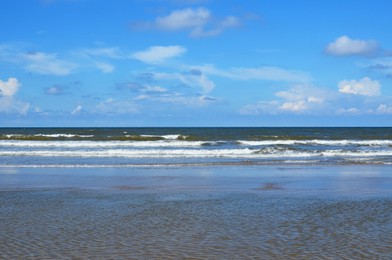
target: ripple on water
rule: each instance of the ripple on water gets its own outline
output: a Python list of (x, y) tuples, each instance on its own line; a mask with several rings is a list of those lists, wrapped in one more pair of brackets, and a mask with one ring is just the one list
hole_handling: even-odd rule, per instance
[(49, 259), (98, 257), (105, 258), (194, 258), (198, 259), (213, 258), (242, 258), (261, 257), (265, 259), (286, 258), (392, 258), (392, 200), (387, 198), (353, 199), (340, 199), (309, 197), (286, 197), (282, 195), (263, 193), (168, 194), (158, 193), (141, 193), (119, 188), (120, 192), (75, 190), (61, 190), (2, 192), (0, 198), (0, 258), (8, 259), (23, 258)]

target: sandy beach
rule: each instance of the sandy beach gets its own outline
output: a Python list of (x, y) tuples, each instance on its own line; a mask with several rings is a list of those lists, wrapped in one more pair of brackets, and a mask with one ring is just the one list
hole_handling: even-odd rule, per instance
[(0, 231), (0, 259), (7, 259), (82, 259), (86, 258), (105, 259), (245, 259), (348, 258), (387, 259), (392, 257), (392, 207), (390, 167), (384, 166), (280, 167), (272, 166), (261, 167), (244, 166), (238, 167), (106, 168), (0, 168)]

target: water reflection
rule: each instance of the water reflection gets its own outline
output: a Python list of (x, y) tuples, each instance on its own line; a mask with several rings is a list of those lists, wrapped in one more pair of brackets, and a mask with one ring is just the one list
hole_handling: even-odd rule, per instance
[(5, 259), (28, 258), (47, 259), (64, 258), (122, 258), (147, 259), (166, 258), (221, 259), (256, 258), (260, 259), (305, 258), (392, 258), (392, 198), (362, 198), (306, 196), (288, 196), (271, 193), (268, 189), (255, 192), (173, 193), (147, 193), (132, 189), (115, 188), (111, 191), (105, 190), (62, 189), (53, 190), (0, 192), (0, 229), (3, 233), (0, 237), (0, 258)]

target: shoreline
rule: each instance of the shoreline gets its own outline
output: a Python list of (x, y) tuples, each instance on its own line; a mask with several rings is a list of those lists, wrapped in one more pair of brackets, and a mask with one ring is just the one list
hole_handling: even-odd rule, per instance
[(250, 259), (346, 258), (355, 259), (388, 259), (392, 257), (390, 249), (392, 229), (392, 183), (391, 166), (316, 166), (312, 167), (254, 166), (231, 167), (130, 168), (20, 168), (0, 169), (0, 231), (0, 259), (11, 259), (113, 258), (120, 259)]
[(257, 190), (279, 191), (285, 193), (305, 193), (310, 192), (324, 194), (339, 192), (344, 193), (351, 193), (359, 195), (372, 193), (376, 195), (386, 194), (392, 190), (392, 177), (391, 173), (392, 165), (364, 165), (302, 166), (298, 165), (292, 166), (263, 165), (219, 166), (208, 166), (128, 167), (42, 167), (0, 168), (0, 191), (28, 188), (32, 189), (41, 188), (65, 188), (119, 190), (132, 190), (125, 187), (137, 187), (136, 192), (154, 192), (171, 191), (192, 192), (193, 190), (201, 192), (225, 191), (230, 192), (253, 192)]

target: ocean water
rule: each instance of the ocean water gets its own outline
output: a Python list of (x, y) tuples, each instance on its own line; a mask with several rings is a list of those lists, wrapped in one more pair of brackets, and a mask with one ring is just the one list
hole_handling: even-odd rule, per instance
[(201, 165), (324, 165), (379, 164), (392, 164), (392, 128), (291, 128), (286, 128), (0, 128), (0, 167), (121, 167)]
[(390, 166), (380, 165), (318, 166), (231, 166), (112, 168), (26, 168), (0, 169), (0, 259), (392, 259), (392, 200), (391, 196), (392, 180)]
[(392, 174), (392, 128), (0, 128), (0, 259), (392, 259)]

